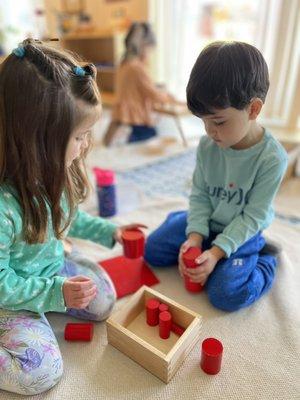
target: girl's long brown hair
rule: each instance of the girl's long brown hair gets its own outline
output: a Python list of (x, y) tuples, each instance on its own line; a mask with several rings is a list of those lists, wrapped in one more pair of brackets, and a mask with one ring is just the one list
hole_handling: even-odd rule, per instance
[[(29, 244), (45, 242), (47, 235), (47, 231), (53, 227), (54, 234), (59, 239), (63, 238), (63, 233), (70, 223), (78, 203), (87, 196), (88, 184), (83, 160), (84, 156), (72, 162), (71, 168), (66, 166), (66, 150), (72, 132), (85, 117), (86, 109), (93, 112), (93, 108), (100, 103), (100, 95), (95, 81), (96, 71), (92, 65), (85, 66), (86, 76), (75, 75), (74, 68), (81, 62), (76, 56), (31, 39), (27, 39), (21, 44), (25, 51), (25, 56), (20, 58), (13, 54), (9, 55), (0, 67), (0, 185), (7, 182), (16, 190), (23, 213), (24, 240)], [(65, 194), (69, 210), (66, 216), (61, 206)], [(49, 220), (47, 208), (51, 215)], [(80, 103), (85, 105), (80, 108)]]

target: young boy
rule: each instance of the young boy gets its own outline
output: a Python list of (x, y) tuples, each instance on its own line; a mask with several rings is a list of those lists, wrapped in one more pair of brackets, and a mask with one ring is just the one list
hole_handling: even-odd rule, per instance
[[(146, 250), (146, 259), (150, 264), (159, 266), (174, 265), (178, 259), (180, 273), (189, 275), (192, 280), (204, 284), (210, 301), (216, 307), (230, 312), (251, 304), (262, 296), (272, 286), (277, 262), (275, 257), (266, 251), (265, 241), (261, 233), (272, 221), (274, 214), (272, 203), (287, 166), (287, 154), (277, 140), (257, 122), (269, 88), (268, 68), (260, 51), (249, 44), (238, 42), (215, 42), (206, 47), (200, 54), (192, 70), (187, 87), (187, 100), (190, 111), (203, 120), (207, 135), (201, 138), (199, 145), (188, 214), (184, 211), (171, 213), (166, 220), (148, 239)], [(196, 260), (200, 267), (187, 270), (182, 261), (182, 254), (193, 246), (202, 247), (203, 254)]]

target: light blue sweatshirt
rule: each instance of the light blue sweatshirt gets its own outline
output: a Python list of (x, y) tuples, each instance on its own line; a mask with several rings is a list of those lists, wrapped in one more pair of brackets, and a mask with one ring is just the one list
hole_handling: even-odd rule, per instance
[(195, 232), (200, 234), (207, 238), (210, 232), (218, 233), (212, 244), (222, 249), (228, 257), (244, 243), (258, 232), (269, 226), (274, 216), (274, 211), (272, 203), (282, 180), (287, 167), (287, 153), (281, 145), (269, 132), (265, 132), (261, 141), (248, 149), (236, 150), (231, 148), (223, 149), (217, 146), (209, 136), (202, 137), (198, 148), (196, 166), (193, 177), (193, 185), (190, 200), (187, 233)]

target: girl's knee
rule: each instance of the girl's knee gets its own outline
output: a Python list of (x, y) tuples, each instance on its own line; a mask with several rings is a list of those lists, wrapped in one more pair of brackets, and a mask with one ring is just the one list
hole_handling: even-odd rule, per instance
[(116, 295), (114, 294), (115, 295), (110, 295), (109, 298), (106, 299), (105, 303), (99, 310), (96, 315), (95, 321), (102, 321), (107, 319), (111, 314), (115, 305), (116, 301)]
[(86, 319), (90, 319), (96, 321), (102, 321), (108, 318), (111, 314), (115, 305), (117, 297), (115, 288), (110, 278), (107, 278), (103, 283), (105, 287), (97, 288), (102, 291), (97, 296), (90, 304), (87, 311), (90, 315), (86, 315)]
[(39, 367), (35, 369), (27, 370), (21, 372), (17, 371), (12, 375), (11, 370), (6, 380), (5, 376), (5, 372), (3, 372), (3, 377), (0, 381), (0, 389), (13, 393), (29, 396), (40, 394), (45, 392), (49, 390), (55, 386), (61, 379), (63, 374), (63, 362), (61, 358), (50, 361), (48, 366), (46, 363), (41, 365), (42, 369)]

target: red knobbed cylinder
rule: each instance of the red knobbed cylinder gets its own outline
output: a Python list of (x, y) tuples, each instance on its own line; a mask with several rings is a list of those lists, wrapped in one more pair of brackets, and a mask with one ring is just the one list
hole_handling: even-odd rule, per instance
[(147, 300), (146, 305), (146, 312), (147, 324), (151, 326), (155, 326), (159, 324), (159, 306), (160, 304), (158, 300), (154, 298), (151, 298)]
[[(201, 249), (198, 247), (191, 247), (184, 253), (182, 257), (184, 263), (187, 268), (196, 268), (199, 266), (195, 261), (202, 253)], [(200, 292), (203, 290), (203, 286), (199, 283), (195, 282), (192, 282), (189, 277), (186, 275), (184, 276), (185, 282), (185, 286), (188, 291), (195, 293)]]
[(133, 229), (129, 230), (125, 230), (122, 232), (123, 248), (124, 253), (125, 257), (133, 259), (142, 257), (144, 256), (145, 242), (145, 238), (144, 234), (141, 230), (137, 229)]
[(202, 342), (202, 346), (201, 359), (200, 365), (203, 371), (207, 373), (212, 375), (216, 374), (220, 371), (221, 367), (222, 358), (223, 352), (223, 347), (222, 343), (218, 340), (214, 338), (207, 338)]
[(168, 339), (170, 335), (172, 323), (172, 317), (169, 311), (164, 311), (159, 314), (159, 334), (162, 339)]

